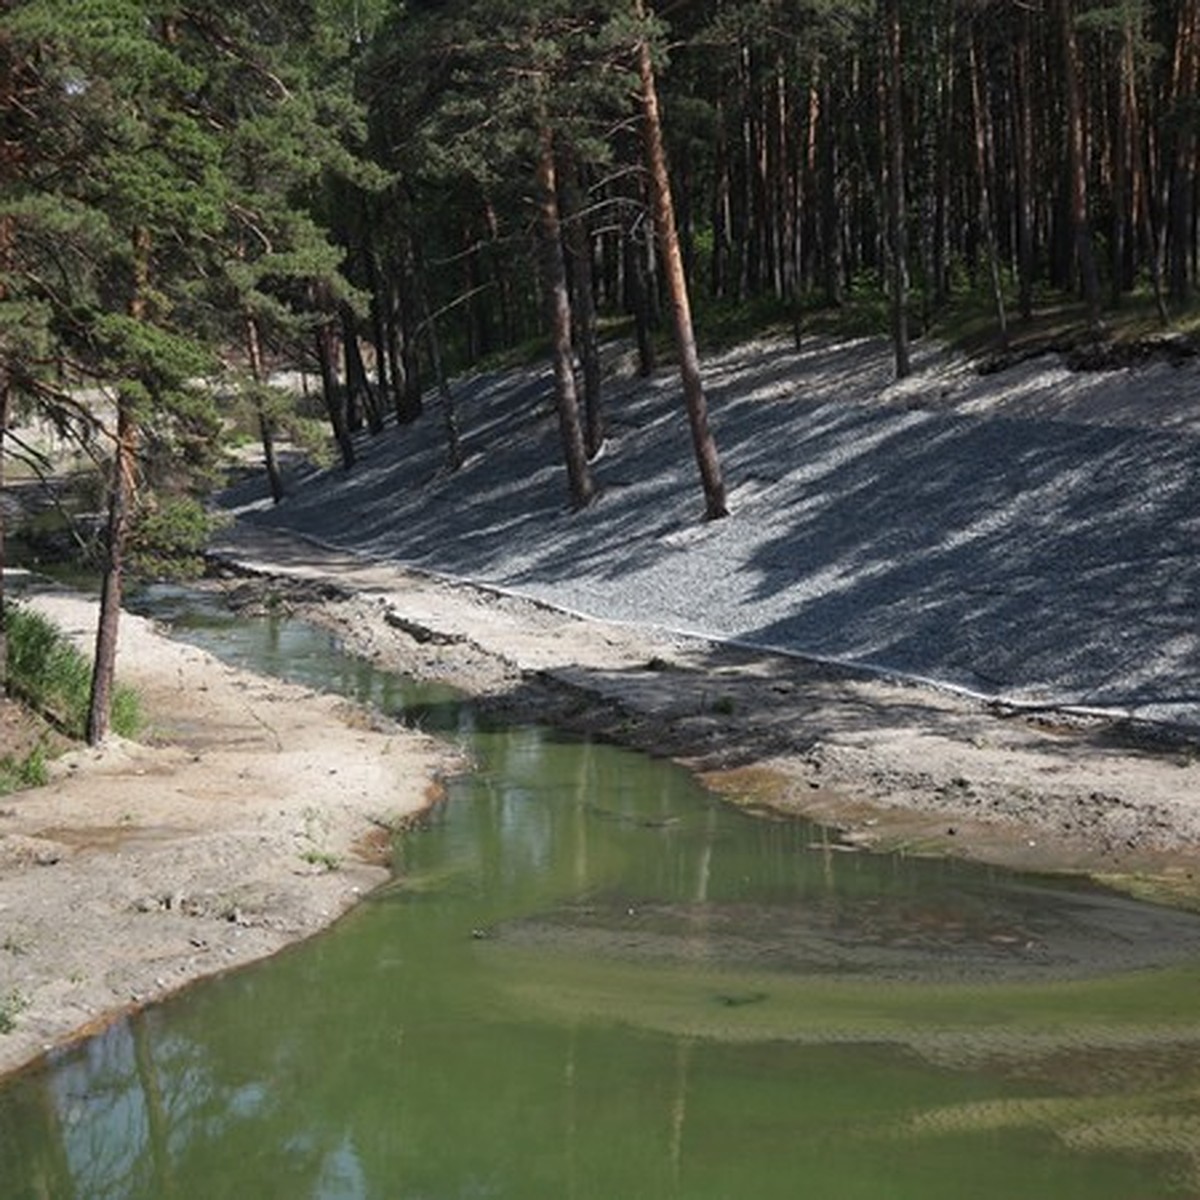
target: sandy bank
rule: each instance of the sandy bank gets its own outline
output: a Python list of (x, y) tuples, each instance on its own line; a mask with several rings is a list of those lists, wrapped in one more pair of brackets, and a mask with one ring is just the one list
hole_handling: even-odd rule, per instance
[[(141, 618), (123, 616), (119, 660), (120, 677), (140, 691), (150, 724), (145, 744), (115, 741), (98, 751), (80, 750), (55, 763), (50, 786), (8, 797), (0, 805), (0, 1002), (19, 1009), (14, 1030), (0, 1038), (0, 1071), (11, 1070), (76, 1032), (102, 1023), (129, 1006), (151, 1002), (198, 978), (269, 955), (329, 924), (364, 893), (387, 879), (388, 831), (429, 803), (447, 759), (444, 749), (418, 733), (370, 719), (337, 699), (229, 668), (200, 650), (170, 641)], [(44, 593), (31, 602), (84, 644), (92, 638), (95, 608), (81, 598)]]

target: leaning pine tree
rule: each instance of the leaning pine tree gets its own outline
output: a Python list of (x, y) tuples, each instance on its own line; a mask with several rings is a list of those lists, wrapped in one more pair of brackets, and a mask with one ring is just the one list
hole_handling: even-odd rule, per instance
[[(691, 430), (694, 451), (701, 477), (705, 499), (705, 516), (710, 520), (727, 516), (729, 511), (716, 443), (709, 427), (707, 405), (702, 382), (685, 270), (678, 235), (664, 146), (657, 88), (650, 41), (648, 33), (639, 38), (636, 51), (640, 83), (640, 98), (645, 156), (652, 197), (655, 223), (669, 297), (683, 393)], [(635, 15), (644, 22), (646, 14), (642, 0), (635, 0)]]
[[(107, 444), (108, 523), (87, 738), (94, 743), (106, 737), (110, 721), (122, 581), (138, 476), (155, 460), (169, 464), (162, 474), (177, 479), (200, 466), (216, 439), (216, 418), (204, 394), (191, 383), (212, 369), (209, 354), (181, 324), (198, 299), (194, 282), (208, 275), (204, 262), (221, 227), (223, 185), (216, 132), (196, 106), (204, 76), (179, 56), (179, 26), (159, 6), (132, 0), (30, 0), (0, 17), (0, 35), (22, 61), (36, 64), (37, 75), (24, 99), (38, 119), (29, 123), (30, 152), (22, 183), (26, 202), (11, 251), (29, 304), (44, 315), (43, 325), (53, 340), (40, 358), (65, 364), (66, 379), (50, 381), (36, 359), (29, 358), (18, 384), (35, 402), (76, 408)], [(83, 412), (77, 395), (99, 397)]]

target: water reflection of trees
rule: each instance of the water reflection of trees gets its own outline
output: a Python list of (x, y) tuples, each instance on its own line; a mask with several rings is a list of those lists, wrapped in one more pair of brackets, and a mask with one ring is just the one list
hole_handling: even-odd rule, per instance
[[(529, 1007), (506, 971), (505, 923), (578, 902), (612, 901), (617, 915), (658, 904), (677, 915), (678, 936), (706, 958), (722, 914), (740, 906), (791, 914), (824, 905), (890, 905), (937, 896), (960, 881), (961, 868), (838, 855), (810, 827), (790, 822), (747, 822), (699, 796), (683, 772), (602, 746), (569, 747), (534, 730), (480, 745), (481, 771), (456, 787), (456, 799), (402, 847), (405, 870), (444, 879), (429, 892), (398, 885), (350, 918), (337, 935), (188, 993), (171, 1005), (128, 1020), (0, 1096), (0, 1195), (61, 1197), (402, 1196), (493, 1194), (552, 1197), (795, 1195), (795, 1179), (807, 1179), (814, 1194), (1010, 1197), (1016, 1195), (1127, 1196), (1146, 1164), (1113, 1137), (1066, 1154), (1075, 1123), (1012, 1121), (998, 1136), (973, 1114), (1051, 1111), (1019, 1104), (1024, 1095), (1061, 1092), (1063, 1084), (1031, 1073), (1045, 1050), (1017, 1048), (1003, 1071), (982, 1070), (978, 1058), (929, 1066), (896, 1035), (875, 1045), (847, 1019), (842, 1045), (803, 1044), (804, 1008), (795, 1008), (797, 1026), (737, 1045), (690, 1023), (696, 998), (666, 1013), (677, 1025), (653, 1028), (639, 1005), (655, 999), (649, 968), (629, 970), (629, 993), (614, 993), (599, 1013), (564, 1003), (562, 1016)], [(1079, 1094), (1137, 1108), (1142, 1130), (1168, 1129), (1170, 1100), (1184, 1083), (1171, 1067), (1128, 1088), (1112, 1051), (1089, 1047), (1100, 1067)], [(529, 967), (544, 990), (588, 986), (563, 955)], [(966, 1115), (936, 1131), (918, 1124), (922, 1112)], [(672, 986), (695, 991), (684, 972)], [(963, 1007), (987, 1000), (964, 991)], [(1052, 1110), (1079, 1115), (1079, 1103)]]

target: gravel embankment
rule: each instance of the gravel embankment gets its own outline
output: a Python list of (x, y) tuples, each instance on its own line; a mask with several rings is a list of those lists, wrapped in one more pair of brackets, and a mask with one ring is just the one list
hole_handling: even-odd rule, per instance
[(649, 381), (618, 377), (608, 387), (609, 442), (595, 470), (602, 497), (585, 513), (568, 513), (549, 373), (539, 369), (479, 377), (456, 386), (468, 463), (453, 476), (444, 470), (439, 414), (358, 443), (359, 465), (298, 475), (288, 500), (271, 509), (259, 479), (234, 490), (228, 502), (243, 518), (435, 573), (489, 584), (581, 613), (874, 668), (1019, 703), (1095, 708), (1191, 726), (1200, 725), (1200, 641), (1198, 630), (1200, 499), (1200, 367), (1193, 363), (1074, 374), (1049, 355), (985, 377), (929, 347), (918, 354), (916, 377), (895, 385), (886, 346), (874, 340), (837, 344), (814, 341), (799, 353), (781, 343), (746, 346), (705, 363), (706, 385), (734, 515), (707, 525), (675, 378), (665, 371)]

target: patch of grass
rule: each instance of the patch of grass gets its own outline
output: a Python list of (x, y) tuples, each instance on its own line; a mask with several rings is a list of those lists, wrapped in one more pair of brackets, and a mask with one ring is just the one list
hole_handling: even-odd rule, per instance
[(0, 1034), (7, 1034), (12, 1032), (16, 1026), (17, 1018), (29, 1005), (29, 1001), (16, 989), (12, 989), (7, 994), (0, 998)]
[(7, 795), (17, 791), (45, 785), (49, 780), (45, 746), (40, 744), (23, 757), (19, 757), (9, 754), (0, 757), (0, 795)]
[[(81, 738), (85, 735), (91, 684), (91, 668), (86, 658), (72, 645), (55, 625), (39, 614), (18, 605), (5, 605), (3, 613), (8, 645), (8, 687), (11, 693), (50, 719), (71, 736)], [(140, 700), (132, 689), (119, 685), (114, 689), (111, 726), (115, 732), (126, 737), (133, 737), (141, 726)]]
[(300, 854), (301, 860), (310, 865), (322, 867), (325, 871), (332, 872), (340, 868), (340, 859), (332, 852), (309, 849)]

